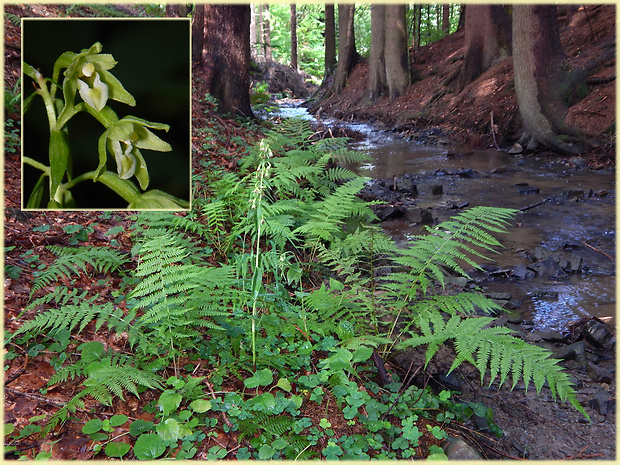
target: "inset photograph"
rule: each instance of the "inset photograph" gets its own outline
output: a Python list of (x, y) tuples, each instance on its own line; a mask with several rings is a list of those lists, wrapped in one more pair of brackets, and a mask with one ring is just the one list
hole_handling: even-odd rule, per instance
[(188, 210), (191, 196), (190, 101), (190, 19), (58, 19), (24, 18), (22, 26), (23, 135), (22, 144), (22, 208), (28, 210), (52, 209), (71, 210), (113, 209), (146, 210)]

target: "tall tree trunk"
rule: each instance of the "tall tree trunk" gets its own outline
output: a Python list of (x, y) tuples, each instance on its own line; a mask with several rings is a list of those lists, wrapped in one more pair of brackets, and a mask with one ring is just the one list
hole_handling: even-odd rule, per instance
[(290, 4), (290, 18), (291, 40), (291, 65), (297, 72), (299, 68), (298, 65), (298, 54), (297, 31), (297, 12), (295, 4)]
[(204, 41), (204, 4), (196, 4), (195, 8), (192, 14), (192, 61), (202, 67), (203, 64), (203, 58), (202, 54)]
[(407, 44), (406, 14), (407, 8), (407, 4), (387, 4), (385, 7), (385, 55), (386, 77), (390, 100), (405, 94), (408, 86), (410, 85), (410, 71)]
[(369, 99), (373, 101), (379, 97), (387, 88), (387, 83), (385, 69), (385, 18), (386, 4), (373, 4), (371, 7), (371, 41), (367, 87)]
[(166, 4), (165, 9), (165, 16), (168, 17), (179, 17), (179, 5), (177, 4)]
[(325, 65), (324, 80), (334, 72), (336, 65), (335, 17), (334, 4), (325, 4)]
[(271, 35), (270, 22), (269, 4), (263, 4), (263, 34), (264, 54), (266, 62), (271, 62), (272, 60)]
[(513, 6), (513, 60), (515, 88), (520, 112), (523, 122), (523, 134), (519, 142), (522, 146), (527, 143), (526, 150), (533, 150), (540, 143), (556, 151), (567, 154), (576, 154), (580, 151), (574, 146), (567, 144), (557, 136), (561, 133), (575, 134), (566, 124), (567, 106), (564, 100), (574, 86), (574, 76), (561, 46), (556, 6), (542, 5), (522, 5)]
[(413, 7), (414, 8), (413, 21), (412, 47), (415, 51), (420, 47), (421, 33), (421, 4), (414, 4)]
[(339, 35), (338, 62), (332, 90), (336, 93), (340, 93), (344, 88), (346, 83), (346, 79), (357, 62), (357, 54), (355, 46), (354, 23), (354, 14), (355, 8), (354, 4), (338, 4), (339, 22)]
[(256, 18), (257, 14), (256, 5), (254, 4), (250, 4), (250, 54), (252, 60), (257, 61), (257, 23)]
[(460, 7), (459, 18), (456, 31), (461, 31), (465, 26), (466, 6), (466, 4), (462, 4)]
[(250, 23), (250, 5), (222, 5), (204, 4), (205, 33), (203, 76), (207, 89), (218, 101), (218, 113), (237, 115), (248, 117), (254, 117), (250, 105), (249, 91), (250, 79), (249, 73), (250, 63), (249, 31)]
[(511, 33), (509, 16), (501, 5), (486, 4), (482, 5), (471, 4), (467, 6), (465, 17), (465, 54), (459, 77), (457, 87), (459, 91), (478, 77), (496, 61), (507, 57), (510, 53)]
[(442, 31), (444, 35), (448, 35), (450, 31), (450, 4), (443, 4), (442, 7)]
[(257, 45), (256, 53), (258, 61), (265, 61), (264, 46), (264, 20), (263, 5), (258, 4), (254, 7), (257, 9)]

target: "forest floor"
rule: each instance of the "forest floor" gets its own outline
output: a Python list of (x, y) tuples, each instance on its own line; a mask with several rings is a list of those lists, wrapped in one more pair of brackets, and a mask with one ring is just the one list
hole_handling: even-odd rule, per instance
[[(520, 119), (513, 81), (512, 58), (507, 58), (498, 62), (460, 92), (455, 93), (455, 78), (462, 63), (464, 52), (464, 32), (457, 32), (429, 45), (410, 52), (414, 82), (405, 95), (394, 100), (383, 97), (372, 103), (367, 100), (366, 89), (368, 63), (363, 61), (354, 68), (342, 93), (332, 96), (312, 109), (315, 115), (332, 116), (344, 121), (368, 121), (381, 128), (406, 134), (421, 130), (438, 127), (451, 136), (452, 142), (463, 145), (463, 150), (498, 146), (507, 149), (520, 138)], [(616, 83), (615, 57), (598, 65), (588, 79), (589, 95), (569, 108), (567, 122), (597, 142), (595, 146), (582, 156), (592, 168), (615, 164)], [(587, 65), (611, 47), (615, 47), (615, 5), (587, 5), (577, 10), (569, 24), (563, 23), (560, 31), (563, 46), (573, 68)]]
[[(454, 34), (437, 43), (416, 51), (412, 58), (413, 67), (421, 77), (405, 96), (395, 102), (380, 100), (371, 107), (362, 103), (367, 67), (363, 62), (355, 69), (342, 96), (332, 98), (324, 111), (345, 120), (354, 119), (381, 123), (385, 129), (397, 128), (404, 132), (441, 126), (465, 147), (492, 147), (491, 114), (494, 118), (496, 140), (500, 146), (509, 146), (518, 138), (519, 118), (513, 87), (510, 60), (499, 63), (457, 95), (450, 94), (442, 83), (454, 72), (462, 57), (463, 34)], [(130, 213), (119, 212), (109, 215), (98, 212), (58, 212), (30, 213), (21, 211), (20, 156), (18, 145), (16, 151), (4, 153), (4, 218), (5, 264), (22, 270), (19, 277), (4, 276), (5, 329), (11, 331), (20, 326), (17, 317), (27, 305), (33, 273), (55, 259), (46, 245), (72, 245), (80, 231), (71, 233), (67, 226), (82, 226), (88, 233), (83, 245), (108, 246), (114, 240), (120, 249), (131, 251), (132, 243), (127, 231), (131, 223)], [(592, 425), (576, 420), (579, 414), (549, 400), (547, 395), (538, 401), (534, 392), (485, 391), (481, 395), (492, 398), (497, 424), (504, 420), (511, 433), (510, 440), (492, 442), (488, 434), (480, 447), (489, 458), (591, 458), (614, 459), (615, 453), (614, 419), (596, 415)], [(40, 393), (53, 373), (49, 354), (42, 353), (33, 357), (15, 347), (19, 355), (6, 363), (5, 420), (22, 428), (35, 416), (53, 413), (74, 394), (75, 385), (52, 386), (44, 397)], [(201, 82), (195, 79), (192, 107), (193, 127), (204, 129), (192, 133), (193, 171), (197, 173), (205, 169), (204, 163), (213, 163), (234, 171), (246, 146), (261, 138), (257, 128), (219, 117), (205, 98)], [(574, 125), (602, 142), (599, 147), (583, 155), (592, 168), (607, 167), (615, 163), (615, 116), (615, 81), (592, 85), (590, 94), (570, 109), (569, 116)], [(582, 8), (562, 30), (565, 50), (575, 64), (590, 59), (615, 40), (615, 5), (587, 6), (587, 16)], [(38, 441), (30, 437), (22, 445), (31, 459), (40, 451), (50, 451), (54, 459), (90, 459), (94, 454), (86, 446), (89, 440), (80, 431), (80, 426), (67, 424), (61, 434)], [(20, 73), (20, 29), (5, 17), (5, 88), (14, 88)], [(6, 5), (5, 10), (17, 16), (58, 16), (67, 6), (23, 5)], [(132, 415), (153, 397), (147, 394), (139, 403), (116, 404), (101, 414), (122, 413)], [(113, 300), (114, 287), (97, 287), (96, 283), (83, 281), (75, 285), (97, 291), (103, 300)], [(606, 79), (615, 74), (615, 61), (604, 65), (592, 76)], [(19, 121), (19, 111), (8, 109), (4, 117)], [(206, 449), (216, 443), (208, 440), (196, 457), (206, 457)], [(74, 16), (88, 16), (88, 7), (84, 6)], [(83, 339), (107, 337), (86, 332)], [(120, 226), (125, 230), (114, 235), (106, 232)], [(231, 439), (221, 435), (214, 439), (226, 444)], [(473, 431), (467, 438), (484, 438)], [(194, 197), (202, 195), (199, 185), (194, 191)], [(77, 416), (86, 419), (85, 411)], [(114, 347), (115, 341), (104, 341)], [(57, 438), (63, 441), (55, 446)]]

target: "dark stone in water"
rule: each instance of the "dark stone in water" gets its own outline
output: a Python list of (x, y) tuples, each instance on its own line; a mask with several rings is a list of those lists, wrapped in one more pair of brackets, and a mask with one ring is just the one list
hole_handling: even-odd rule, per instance
[(540, 189), (538, 188), (523, 188), (525, 189), (520, 189), (518, 190), (518, 194), (527, 195), (539, 194), (540, 193)]
[(431, 195), (442, 195), (443, 193), (443, 185), (433, 185), (430, 187), (430, 191)]
[(427, 209), (419, 207), (408, 207), (405, 209), (404, 216), (405, 220), (411, 223), (422, 224), (430, 224), (434, 221), (431, 212)]
[(490, 293), (487, 293), (486, 296), (491, 299), (496, 300), (504, 300), (508, 301), (512, 298), (512, 294), (507, 292), (501, 293), (503, 292), (494, 292)]
[(438, 168), (431, 173), (436, 176), (440, 176), (452, 174), (447, 170), (444, 168)]
[(564, 192), (563, 195), (564, 196), (569, 199), (573, 198), (582, 197), (584, 196), (584, 192), (583, 190), (575, 189), (571, 189), (569, 190)]
[(560, 332), (551, 330), (552, 331), (538, 331), (538, 332), (542, 338), (543, 339), (547, 341), (554, 342), (563, 342), (567, 341), (568, 337), (568, 335), (564, 335)]
[(402, 216), (402, 212), (399, 208), (389, 205), (387, 207), (381, 208), (376, 209), (375, 213), (381, 222), (389, 218), (394, 218)]
[(593, 318), (592, 320), (588, 321), (584, 327), (585, 336), (586, 340), (595, 346), (610, 350), (615, 346), (615, 338), (607, 325)]
[(393, 183), (394, 184), (390, 188), (402, 193), (408, 194), (414, 197), (418, 195), (417, 187), (411, 179), (396, 178)]
[(463, 178), (474, 178), (478, 177), (478, 172), (470, 168), (466, 168), (468, 169), (463, 169), (459, 170), (456, 174)]
[(551, 291), (543, 290), (541, 291), (537, 291), (535, 292), (535, 296), (543, 299), (550, 299), (557, 300), (559, 297), (559, 293), (556, 291)]
[(584, 366), (587, 362), (585, 358), (586, 356), (586, 346), (584, 341), (579, 341), (568, 346), (562, 347), (554, 351), (553, 357), (556, 358), (566, 360), (575, 359), (579, 362), (583, 362)]
[(538, 262), (531, 265), (530, 264), (530, 268), (534, 270), (539, 276), (557, 276), (560, 270), (558, 269), (556, 261), (552, 257), (548, 257)]
[(511, 276), (522, 280), (527, 278), (528, 276), (528, 271), (527, 269), (524, 265), (520, 264), (513, 268), (512, 273), (511, 271)]

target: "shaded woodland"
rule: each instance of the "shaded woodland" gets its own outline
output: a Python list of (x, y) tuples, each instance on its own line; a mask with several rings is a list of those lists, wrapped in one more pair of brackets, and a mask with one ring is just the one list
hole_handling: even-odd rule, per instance
[[(448, 221), (430, 225), (403, 244), (384, 233), (370, 204), (359, 195), (367, 181), (345, 166), (366, 161), (339, 127), (268, 115), (276, 100), (301, 96), (315, 116), (374, 122), (379, 128), (404, 134), (441, 126), (458, 147), (504, 147), (523, 157), (532, 153), (609, 169), (615, 159), (615, 5), (562, 6), (303, 4), (5, 5), (4, 296), (4, 369), (5, 459), (367, 460), (426, 459), (613, 459), (616, 455), (611, 430), (616, 383), (597, 365), (594, 375), (576, 370), (570, 356), (559, 357), (506, 327), (507, 310), (468, 279), (487, 255), (501, 248), (500, 236), (514, 226), (519, 210), (483, 206), (461, 209)], [(191, 18), (191, 206), (167, 211), (171, 198), (157, 191), (158, 205), (117, 211), (35, 210), (27, 208), (21, 186), (21, 96), (41, 98), (45, 85), (63, 87), (36, 74), (36, 63), (21, 75), (22, 17), (109, 18)], [(141, 199), (145, 174), (135, 167), (135, 141), (164, 146), (143, 128), (162, 129), (168, 124), (129, 119), (141, 128), (118, 126), (109, 143), (107, 171), (96, 163), (92, 168), (116, 181), (116, 170)], [(601, 360), (616, 346), (611, 327), (596, 319), (572, 323), (563, 340), (583, 348), (582, 358)], [(558, 430), (572, 439), (557, 447), (528, 448), (506, 435), (484, 396), (492, 395), (518, 419), (520, 433), (552, 437)], [(84, 51), (68, 55), (82, 74), (57, 74), (57, 80), (81, 79), (87, 97), (101, 69), (78, 60), (111, 63), (98, 47)], [(91, 115), (100, 112), (68, 83), (66, 94)], [(453, 376), (484, 395), (476, 399), (450, 382)], [(64, 168), (53, 182), (55, 190), (73, 181)], [(592, 383), (605, 384), (605, 395), (592, 398)], [(93, 154), (106, 154), (107, 140), (92, 145)]]

